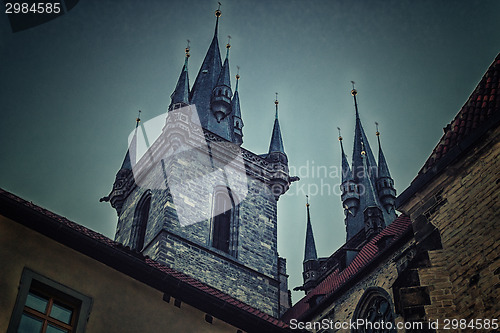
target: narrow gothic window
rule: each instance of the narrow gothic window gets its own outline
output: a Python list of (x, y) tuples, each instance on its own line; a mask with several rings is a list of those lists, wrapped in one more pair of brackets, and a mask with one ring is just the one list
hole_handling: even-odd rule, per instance
[(354, 321), (361, 319), (364, 323), (351, 331), (354, 333), (391, 333), (396, 332), (394, 318), (393, 306), (389, 294), (384, 289), (377, 287), (371, 287), (366, 290), (359, 302), (354, 313)]
[(151, 196), (150, 192), (147, 192), (140, 201), (139, 205), (137, 206), (134, 218), (134, 222), (132, 228), (131, 245), (132, 249), (139, 251), (143, 249), (149, 214), (151, 203)]
[(232, 200), (231, 199), (226, 191), (220, 191), (215, 194), (214, 201), (214, 214), (213, 221), (212, 242), (212, 246), (224, 252), (229, 253), (230, 248), (231, 222), (232, 218), (231, 218), (233, 210)]

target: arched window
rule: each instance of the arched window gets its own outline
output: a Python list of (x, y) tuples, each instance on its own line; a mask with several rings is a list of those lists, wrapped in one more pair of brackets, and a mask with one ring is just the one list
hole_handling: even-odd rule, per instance
[(150, 190), (144, 194), (139, 203), (136, 209), (134, 217), (134, 221), (132, 226), (131, 235), (131, 248), (138, 251), (142, 250), (144, 246), (145, 237), (149, 215), (150, 208), (151, 204), (151, 195)]
[(230, 253), (231, 234), (231, 229), (234, 204), (228, 189), (215, 191), (214, 200), (212, 226), (212, 246), (215, 248), (227, 253)]
[(354, 333), (391, 333), (396, 332), (394, 318), (393, 305), (389, 294), (384, 289), (377, 287), (370, 287), (365, 291), (358, 304), (354, 313), (354, 321), (362, 319), (364, 324), (358, 326), (351, 331)]

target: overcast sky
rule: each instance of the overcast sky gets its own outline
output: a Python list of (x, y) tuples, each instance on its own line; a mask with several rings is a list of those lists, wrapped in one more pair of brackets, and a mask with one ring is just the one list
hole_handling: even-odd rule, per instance
[[(310, 193), (312, 223), (319, 256), (329, 256), (345, 242), (345, 229), (338, 187), (340, 180), (332, 171), (341, 164), (337, 128), (341, 126), (345, 149), (351, 157), (354, 132), (354, 114), (350, 80), (356, 81), (361, 119), (373, 150), (377, 154), (374, 121), (379, 123), (383, 148), (399, 194), (409, 185), (442, 135), (442, 130), (463, 105), (500, 49), (500, 1), (490, 1), (378, 1), (274, 0), (270, 1), (223, 1), (218, 38), (222, 48), (231, 34), (230, 64), (234, 90), (236, 66), (241, 66), (240, 97), (244, 129), (244, 148), (259, 154), (267, 152), (274, 119), (274, 93), (279, 92), (281, 130), (291, 169), (301, 177), (279, 201), (278, 226), (279, 255), (287, 258), (290, 289), (302, 283), (301, 276), (306, 223), (305, 194)], [(6, 16), (0, 15), (0, 97), (2, 114), (0, 124), (0, 187), (112, 238), (117, 219), (115, 210), (98, 200), (109, 193), (127, 148), (127, 136), (134, 127), (137, 110), (142, 110), (142, 120), (146, 121), (165, 112), (182, 66), (187, 38), (192, 42), (189, 72), (192, 85), (213, 36), (217, 1), (84, 0), (62, 17), (26, 31), (12, 33)], [(294, 293), (293, 302), (297, 301), (304, 293)]]

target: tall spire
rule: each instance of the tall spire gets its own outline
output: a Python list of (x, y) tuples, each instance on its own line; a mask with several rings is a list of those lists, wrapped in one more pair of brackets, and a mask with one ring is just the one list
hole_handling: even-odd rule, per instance
[(376, 121), (376, 129), (377, 127), (376, 134), (378, 142), (379, 151), (378, 160), (378, 178), (385, 177), (391, 178), (387, 163), (381, 147), (380, 138), (380, 133), (378, 129), (378, 124)]
[(343, 139), (341, 135), (341, 131), (339, 127), (337, 127), (337, 128), (339, 132), (339, 137), (338, 137), (340, 144), (341, 148), (342, 162), (342, 183), (346, 182), (344, 181), (349, 181), (353, 179), (352, 173), (348, 162), (347, 157), (344, 151), (343, 144)]
[(273, 129), (272, 136), (269, 149), (269, 153), (271, 153), (276, 152), (285, 154), (282, 138), (280, 128), (278, 117), (278, 106), (279, 102), (277, 97), (278, 93), (276, 93), (275, 106), (276, 109), (275, 114), (275, 120)]
[(235, 138), (235, 142), (240, 145), (243, 141), (242, 136), (243, 138), (242, 128), (244, 125), (242, 119), (241, 111), (240, 106), (239, 95), (238, 91), (240, 75), (239, 74), (239, 66), (237, 66), (238, 70), (236, 77), (236, 85), (234, 94), (231, 102), (231, 106), (233, 113), (233, 125)]
[(394, 181), (391, 176), (389, 170), (386, 160), (381, 147), (380, 138), (380, 133), (378, 129), (378, 123), (375, 123), (377, 128), (376, 132), (378, 143), (379, 148), (378, 167), (378, 177), (376, 182), (379, 198), (383, 208), (384, 208), (384, 219), (387, 226), (396, 218), (395, 211), (395, 207), (396, 191), (394, 187)]
[(210, 106), (212, 92), (217, 83), (221, 70), (222, 65), (218, 40), (218, 26), (220, 15), (221, 17), (220, 4), (218, 9), (215, 11), (216, 21), (215, 29), (213, 38), (197, 76), (190, 93), (191, 104), (195, 104), (197, 109), (202, 126), (206, 128), (208, 122), (208, 118), (210, 114)]
[[(231, 46), (229, 41), (226, 46), (227, 50), (226, 57), (218, 78), (217, 83), (212, 92), (211, 101), (211, 108), (214, 116), (219, 124), (223, 118), (228, 116), (231, 112), (231, 101), (232, 95), (230, 79), (229, 60), (229, 50)], [(208, 128), (213, 131), (219, 126), (215, 126), (215, 128)], [(226, 130), (230, 130), (227, 127)], [(218, 134), (223, 134), (219, 132)]]
[(307, 212), (307, 219), (306, 234), (305, 245), (304, 262), (308, 261), (309, 260), (317, 260), (317, 253), (315, 243), (310, 216), (310, 206), (308, 201), (308, 197), (306, 194), (306, 198), (307, 202), (306, 204)]
[(141, 120), (140, 117), (141, 112), (139, 109), (138, 114), (138, 115), (136, 119), (136, 123), (133, 137), (128, 147), (127, 152), (121, 167), (121, 170), (132, 170), (133, 166), (135, 166), (136, 162), (137, 139), (137, 133), (139, 125)]
[(169, 108), (169, 110), (175, 109), (176, 105), (184, 106), (189, 104), (189, 87), (188, 64), (188, 60), (190, 56), (190, 47), (189, 45), (190, 41), (188, 40), (187, 48), (186, 46), (185, 51), (185, 62), (178, 80), (176, 87), (174, 91), (171, 95), (171, 102)]
[(136, 119), (136, 124), (133, 137), (129, 145), (123, 162), (121, 167), (117, 172), (111, 193), (107, 196), (100, 199), (99, 202), (110, 202), (112, 207), (116, 209), (118, 216), (120, 216), (126, 198), (128, 194), (128, 192), (135, 182), (133, 171), (133, 167), (135, 166), (136, 160), (137, 133), (140, 121), (140, 116), (141, 110)]
[(352, 170), (354, 179), (358, 180), (360, 174), (364, 175), (363, 167), (363, 163), (361, 155), (362, 150), (366, 152), (367, 158), (367, 169), (373, 181), (374, 179), (374, 173), (372, 168), (376, 168), (377, 165), (369, 144), (367, 138), (360, 120), (358, 108), (357, 97), (357, 91), (354, 87), (354, 83), (352, 80), (353, 88), (351, 91), (351, 93), (354, 99), (355, 110), (356, 118), (355, 133), (353, 151)]

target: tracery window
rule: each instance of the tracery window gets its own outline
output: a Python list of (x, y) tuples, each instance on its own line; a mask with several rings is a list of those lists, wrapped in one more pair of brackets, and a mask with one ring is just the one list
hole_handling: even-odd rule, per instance
[(367, 289), (361, 298), (356, 308), (354, 315), (354, 320), (362, 319), (364, 324), (358, 326), (351, 331), (354, 333), (391, 333), (396, 332), (396, 328), (394, 320), (394, 314), (392, 302), (389, 294), (384, 289), (377, 287), (372, 287)]

